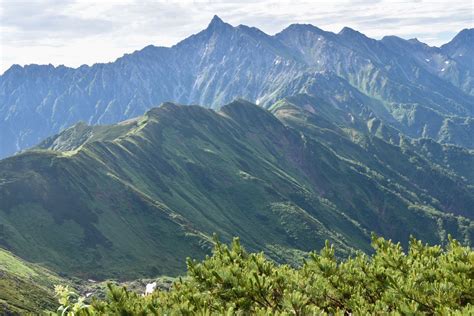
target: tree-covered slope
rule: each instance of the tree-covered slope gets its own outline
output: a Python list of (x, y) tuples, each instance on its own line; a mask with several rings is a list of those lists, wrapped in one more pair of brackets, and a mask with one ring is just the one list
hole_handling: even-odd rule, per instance
[(91, 124), (110, 124), (140, 115), (154, 105), (169, 101), (218, 108), (238, 97), (243, 97), (267, 108), (278, 99), (305, 92), (311, 85), (313, 94), (325, 96), (327, 102), (355, 101), (351, 105), (374, 110), (375, 104), (378, 110), (371, 114), (386, 122), (394, 125), (404, 133), (412, 137), (429, 137), (440, 141), (474, 148), (471, 135), (474, 131), (473, 73), (468, 61), (474, 58), (471, 47), (472, 29), (464, 30), (449, 43), (440, 48), (430, 47), (417, 41), (390, 37), (377, 41), (347, 27), (337, 34), (321, 30), (313, 26), (295, 24), (272, 36), (254, 28), (241, 25), (234, 27), (215, 16), (207, 28), (171, 47), (156, 47), (151, 45), (106, 64), (85, 65), (75, 69), (62, 66), (42, 65), (13, 66), (0, 77), (0, 158), (33, 146), (42, 140), (81, 121)]
[(297, 263), (307, 251), (321, 247), (326, 239), (337, 245), (342, 257), (358, 249), (369, 251), (371, 230), (405, 244), (410, 233), (428, 242), (445, 243), (448, 233), (468, 243), (473, 237), (472, 210), (474, 206), (472, 179), (458, 174), (466, 167), (440, 168), (415, 151), (363, 132), (363, 122), (353, 128), (326, 117), (302, 109), (301, 105), (278, 104), (271, 108), (274, 114), (246, 101), (234, 101), (217, 112), (197, 106), (186, 106), (167, 103), (134, 120), (107, 127), (88, 127), (81, 124), (45, 141), (37, 148), (0, 161), (0, 243), (25, 259), (38, 262), (71, 275), (99, 278), (111, 277), (128, 279), (140, 276), (167, 274), (175, 275), (184, 271), (184, 257), (202, 258), (209, 251), (210, 237), (214, 232), (228, 241), (237, 234), (251, 251), (264, 250), (269, 257), (281, 262)]

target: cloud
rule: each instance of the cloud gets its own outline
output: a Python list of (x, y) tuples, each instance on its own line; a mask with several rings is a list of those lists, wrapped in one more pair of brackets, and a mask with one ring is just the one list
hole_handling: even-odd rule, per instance
[(214, 0), (186, 0), (182, 1), (168, 0), (104, 0), (100, 1), (82, 0), (61, 0), (31, 1), (3, 0), (0, 5), (0, 74), (13, 64), (43, 63), (62, 64), (73, 66), (111, 61), (130, 51), (140, 49), (149, 44), (169, 46), (205, 28), (214, 14), (234, 25), (243, 24), (257, 27), (270, 34), (276, 33), (292, 23), (310, 23), (328, 31), (337, 32), (346, 25), (371, 37), (380, 38), (386, 35), (396, 35), (406, 38), (415, 37), (432, 45), (440, 45), (448, 41), (461, 29), (473, 26), (473, 2), (463, 0), (440, 1), (378, 0), (335, 0), (331, 1), (249, 0), (232, 1)]
[(43, 2), (8, 2), (2, 4), (1, 19), (0, 26), (13, 29), (13, 32), (5, 34), (9, 37), (19, 36), (35, 40), (39, 37), (56, 37), (62, 39), (71, 36), (82, 37), (111, 31), (114, 27), (113, 22), (98, 18), (81, 17), (77, 15), (67, 14), (67, 8), (74, 3), (70, 1), (47, 1)]

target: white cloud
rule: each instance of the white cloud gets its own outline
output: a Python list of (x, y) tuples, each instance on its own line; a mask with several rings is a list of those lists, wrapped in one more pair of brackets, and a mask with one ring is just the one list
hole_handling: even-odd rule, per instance
[(23, 64), (35, 63), (74, 66), (111, 61), (127, 53), (151, 44), (169, 46), (188, 36), (205, 28), (214, 14), (233, 25), (244, 24), (257, 27), (270, 34), (274, 34), (292, 23), (310, 23), (326, 30), (338, 32), (344, 25), (356, 29), (371, 37), (379, 38), (385, 35), (396, 35), (406, 38), (415, 37), (431, 45), (439, 45), (448, 41), (461, 29), (473, 26), (473, 2), (462, 0), (441, 1), (343, 0), (324, 1), (256, 0), (225, 1), (215, 0), (161, 1), (115, 0), (92, 1), (88, 0), (57, 0), (35, 1), (0, 0), (0, 74), (14, 63)]

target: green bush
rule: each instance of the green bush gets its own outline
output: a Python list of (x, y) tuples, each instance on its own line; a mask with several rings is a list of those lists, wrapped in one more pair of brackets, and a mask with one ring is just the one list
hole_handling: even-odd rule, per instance
[(110, 285), (106, 301), (93, 300), (90, 305), (63, 286), (57, 288), (61, 306), (58, 310), (58, 314), (77, 315), (196, 315), (226, 314), (289, 315), (328, 314), (340, 315), (395, 314), (411, 315), (418, 314), (448, 314), (461, 315), (474, 314), (474, 253), (471, 248), (463, 246), (451, 239), (446, 247), (426, 245), (415, 239), (411, 239), (408, 253), (404, 252), (400, 245), (374, 236), (372, 243), (375, 253), (371, 256), (361, 253), (340, 263), (335, 257), (333, 247), (327, 244), (320, 254), (312, 253), (300, 268), (295, 269), (287, 265), (279, 265), (267, 259), (263, 253), (248, 254), (235, 238), (230, 248), (216, 241), (213, 255), (200, 262), (189, 260), (187, 277), (177, 280), (170, 291), (157, 291), (151, 295), (144, 296), (121, 287)]

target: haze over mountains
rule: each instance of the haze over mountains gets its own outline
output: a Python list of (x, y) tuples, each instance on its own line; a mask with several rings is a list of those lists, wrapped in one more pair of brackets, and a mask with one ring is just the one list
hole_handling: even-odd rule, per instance
[(474, 87), (472, 58), (473, 54), (473, 29), (464, 29), (449, 43), (439, 48), (428, 46), (418, 41), (389, 36), (377, 41), (347, 27), (337, 34), (326, 32), (311, 25), (294, 24), (272, 37), (255, 28), (240, 25), (234, 28), (216, 16), (206, 29), (170, 48), (150, 46), (123, 57), (112, 63), (83, 66), (76, 69), (46, 65), (13, 66), (0, 77), (0, 127), (2, 134), (0, 141), (0, 158), (32, 146), (63, 129), (81, 121), (91, 124), (109, 124), (140, 115), (152, 107), (166, 101), (217, 108), (240, 96), (265, 107), (284, 97), (301, 93), (308, 93), (365, 120), (375, 117), (411, 137), (428, 137), (439, 141), (473, 148)]

